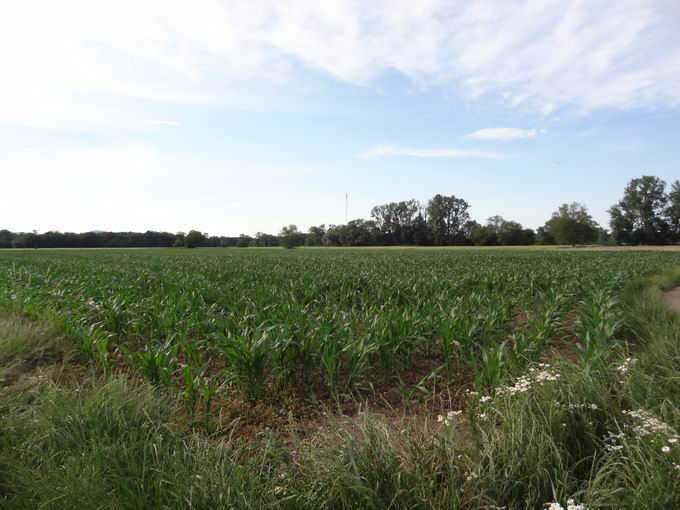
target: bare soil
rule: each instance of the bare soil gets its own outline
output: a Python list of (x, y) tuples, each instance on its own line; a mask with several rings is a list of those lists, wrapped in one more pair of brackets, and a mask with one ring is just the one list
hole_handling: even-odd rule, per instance
[(664, 301), (672, 308), (676, 311), (680, 313), (680, 287), (675, 288), (668, 291), (664, 292), (663, 297)]

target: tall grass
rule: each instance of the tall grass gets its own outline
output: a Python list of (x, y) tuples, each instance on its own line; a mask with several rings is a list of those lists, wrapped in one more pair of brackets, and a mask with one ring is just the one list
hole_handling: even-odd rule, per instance
[[(249, 440), (198, 432), (179, 417), (182, 406), (196, 407), (206, 383), (197, 355), (204, 340), (195, 336), (196, 354), (185, 338), (176, 341), (185, 361), (176, 368), (184, 373), (183, 395), (109, 375), (88, 375), (82, 382), (52, 377), (47, 369), (26, 370), (22, 378), (0, 389), (0, 508), (199, 508), (372, 509), (395, 508), (536, 509), (573, 499), (589, 508), (680, 508), (680, 401), (680, 318), (660, 301), (660, 288), (680, 284), (680, 271), (670, 270), (626, 285), (601, 286), (586, 295), (567, 285), (559, 296), (536, 290), (545, 299), (530, 312), (525, 331), (544, 347), (515, 352), (509, 332), (505, 344), (491, 342), (490, 332), (508, 319), (504, 311), (494, 323), (482, 322), (480, 335), (458, 341), (478, 354), (473, 366), (482, 368), (476, 389), (447, 417), (422, 415), (390, 420), (368, 411), (354, 418), (333, 416), (320, 422), (292, 425), (290, 432), (262, 430)], [(350, 314), (335, 313), (333, 328), (350, 327), (356, 336), (338, 347), (337, 363), (329, 347), (327, 377), (335, 387), (348, 383), (348, 373), (360, 380), (373, 360), (382, 367), (380, 349), (366, 339)], [(260, 354), (261, 345), (276, 345), (283, 337), (263, 339), (264, 331), (238, 338), (237, 354), (226, 352), (228, 374), (242, 374), (232, 382), (248, 391), (247, 380), (279, 376), (280, 372), (257, 368), (276, 365), (277, 351)], [(0, 352), (14, 352), (10, 358), (26, 365), (51, 341), (30, 329), (33, 323), (23, 322), (16, 334), (0, 336)], [(584, 352), (571, 361), (547, 350), (554, 335), (577, 339)], [(24, 335), (31, 349), (15, 351), (15, 335)], [(575, 313), (574, 327), (563, 331), (565, 313)], [(434, 337), (430, 345), (433, 353), (442, 347)], [(281, 350), (293, 356), (307, 356), (299, 351)], [(257, 356), (266, 356), (265, 366)]]

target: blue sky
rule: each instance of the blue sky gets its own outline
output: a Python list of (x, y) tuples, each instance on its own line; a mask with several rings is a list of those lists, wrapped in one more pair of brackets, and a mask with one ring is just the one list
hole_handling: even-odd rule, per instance
[(628, 179), (647, 173), (671, 181), (680, 178), (677, 149), (680, 145), (680, 4), (672, 1), (555, 2), (347, 1), (182, 1), (162, 0), (105, 2), (77, 0), (58, 2), (26, 0), (0, 6), (0, 57), (4, 76), (0, 86), (0, 228), (25, 231), (148, 230), (186, 231), (193, 228), (217, 234), (277, 232), (283, 224), (313, 225), (345, 222), (345, 193), (349, 194), (349, 219), (369, 216), (372, 205), (413, 198), (425, 201), (435, 193), (456, 194), (471, 203), (471, 216), (481, 222), (495, 213), (534, 228), (544, 223), (562, 202), (583, 201), (600, 224), (607, 225), (607, 208), (618, 200)]

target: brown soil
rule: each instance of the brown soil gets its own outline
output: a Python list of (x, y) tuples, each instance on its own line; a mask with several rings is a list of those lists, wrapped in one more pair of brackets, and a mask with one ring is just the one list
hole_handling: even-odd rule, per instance
[(664, 292), (663, 297), (664, 301), (672, 308), (676, 311), (680, 313), (680, 287), (675, 288), (668, 291)]

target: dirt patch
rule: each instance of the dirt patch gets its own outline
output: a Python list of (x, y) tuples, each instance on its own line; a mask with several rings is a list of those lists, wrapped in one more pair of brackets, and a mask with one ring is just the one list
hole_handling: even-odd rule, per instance
[(680, 286), (670, 290), (663, 293), (663, 298), (666, 303), (673, 309), (678, 312), (680, 312)]

